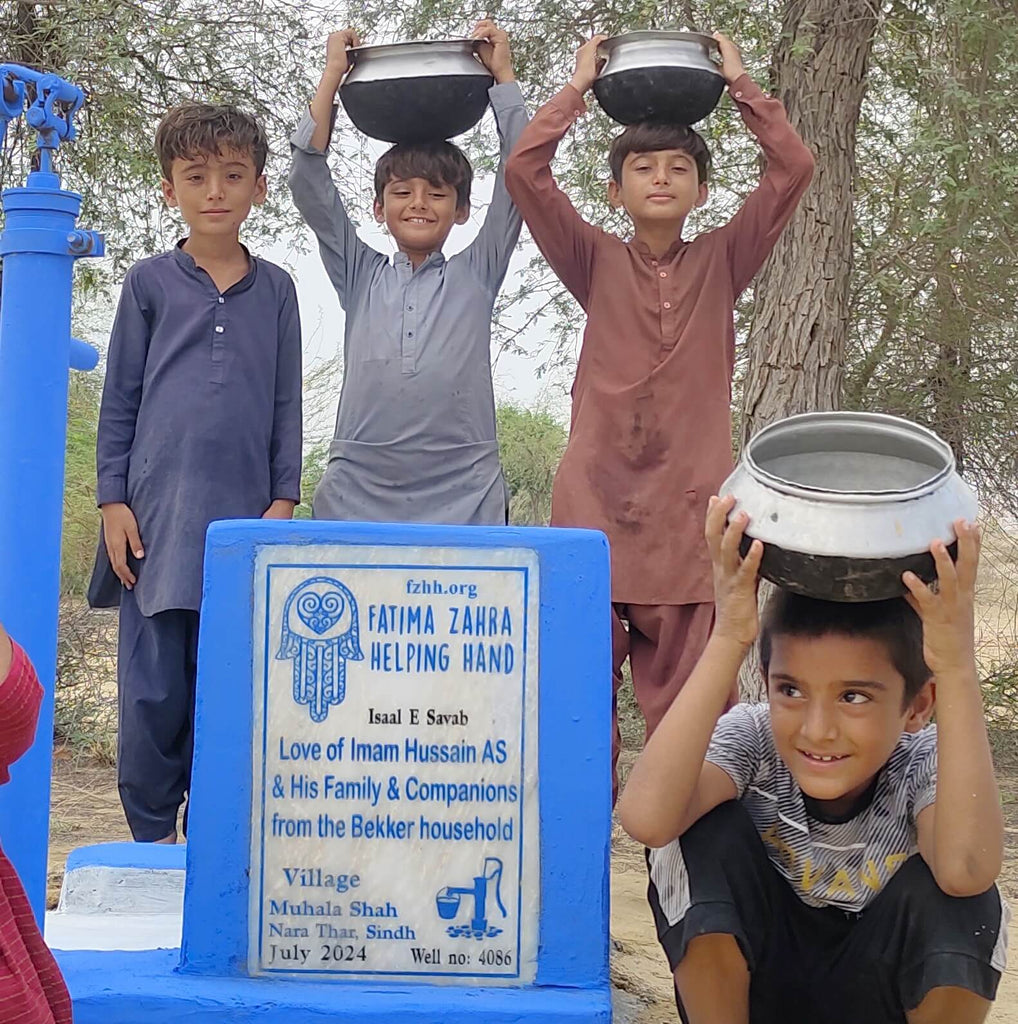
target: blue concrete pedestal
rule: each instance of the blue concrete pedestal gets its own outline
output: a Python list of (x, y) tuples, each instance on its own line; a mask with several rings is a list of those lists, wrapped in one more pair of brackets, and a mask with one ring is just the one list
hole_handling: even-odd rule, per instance
[[(557, 1024), (612, 1021), (608, 960), (611, 696), (608, 550), (603, 535), (579, 530), (450, 528), (256, 521), (213, 524), (209, 531), (200, 640), (193, 799), (188, 837), (182, 948), (129, 952), (63, 951), (57, 955), (72, 994), (76, 1024), (248, 1024)], [(291, 812), (295, 789), (310, 821), (318, 806), (304, 796), (305, 778), (323, 782), (325, 772), (371, 773), (374, 767), (309, 760), (284, 783), (271, 759), (285, 747), (278, 726), (270, 737), (270, 706), (292, 740), (310, 753), (313, 740), (380, 738), (358, 698), (384, 709), (387, 692), (431, 684), (430, 701), (447, 687), (452, 701), (474, 699), (469, 723), (476, 729), (485, 715), (479, 711), (523, 686), (518, 775), (499, 775), (498, 765), (473, 766), (485, 784), (516, 777), (520, 795), (497, 809), (500, 821), (511, 817), (517, 832), (453, 848), (422, 838), (404, 849), (390, 838), (356, 847), (335, 837), (290, 846), (270, 871), (269, 822)], [(439, 970), (408, 979), (404, 944), (368, 941), (365, 967), (344, 969), (330, 963), (304, 973), (266, 953), (264, 916), (292, 913), (268, 909), (270, 889), (290, 870), (277, 865), (310, 863), (317, 849), (329, 868), (360, 869), (369, 891), (379, 857), (398, 866), (379, 877), (390, 887), (400, 926), (433, 936), (416, 941), (470, 952), (476, 973), (455, 974), (458, 953), (441, 952)], [(407, 683), (406, 668), (388, 667), (387, 630), (379, 625), (386, 593), (410, 593), (420, 579), (437, 593), (523, 594), (513, 609), (514, 674), (475, 676), (442, 676)], [(307, 705), (298, 660), (288, 661), (300, 645), (287, 615), (296, 596), (326, 584), (334, 589), (313, 596), (306, 642), (320, 653), (339, 629), (340, 613), (322, 617), (330, 596), (343, 592), (353, 619), (338, 648), (348, 660), (342, 693), (331, 683), (331, 706)], [(445, 891), (467, 893), (485, 882), (487, 864), (495, 855), (515, 864), (506, 904), (492, 896), (472, 913), (504, 924), (504, 930), (458, 938), (464, 918), (447, 913)], [(354, 943), (366, 938), (347, 889), (336, 889), (328, 898), (342, 904), (334, 923), (353, 925)], [(513, 969), (485, 975), (479, 951), (513, 949)], [(422, 808), (398, 788), (376, 807), (411, 816)], [(464, 732), (442, 726), (406, 737), (463, 741)], [(472, 822), (479, 810), (447, 806), (448, 815)], [(466, 850), (474, 871), (444, 869)], [(435, 774), (435, 778), (470, 779), (469, 769)], [(376, 589), (371, 569), (390, 574)], [(291, 890), (292, 902), (309, 898), (307, 891)], [(436, 891), (436, 878), (459, 889)]]
[(591, 990), (543, 988), (515, 989), (372, 985), (368, 986), (349, 983), (207, 978), (178, 973), (179, 950), (124, 953), (63, 952), (58, 959), (74, 995), (74, 1024), (138, 1024), (155, 1021), (179, 1024), (374, 1024), (566, 1024), (573, 1022), (609, 1024), (612, 1018), (608, 985)]

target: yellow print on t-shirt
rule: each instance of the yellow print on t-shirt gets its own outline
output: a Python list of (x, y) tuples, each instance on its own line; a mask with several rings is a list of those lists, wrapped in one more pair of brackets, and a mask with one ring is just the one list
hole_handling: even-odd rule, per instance
[[(803, 892), (817, 896), (832, 901), (854, 900), (867, 888), (875, 893), (879, 892), (898, 868), (908, 859), (908, 853), (894, 853), (884, 856), (882, 866), (870, 857), (860, 869), (837, 868), (829, 864), (815, 864), (810, 857), (803, 859), (778, 833), (778, 825), (774, 824), (761, 835), (762, 840), (778, 853), (791, 878)], [(821, 884), (833, 871), (833, 875), (826, 883), (826, 890)]]

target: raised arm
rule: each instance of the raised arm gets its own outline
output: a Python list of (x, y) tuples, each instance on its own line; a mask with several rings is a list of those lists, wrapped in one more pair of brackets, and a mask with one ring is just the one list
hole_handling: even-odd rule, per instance
[(758, 185), (729, 223), (719, 230), (725, 238), (735, 294), (739, 294), (748, 286), (771, 252), (781, 232), (787, 224), (811, 181), (815, 164), (813, 154), (788, 121), (784, 108), (780, 101), (763, 93), (759, 87), (744, 71), (738, 49), (723, 35), (716, 33), (723, 60), (722, 71), (729, 84), (729, 93), (735, 102), (746, 125), (759, 142), (766, 161), (766, 167)]
[(522, 219), (505, 186), (505, 163), (527, 124), (528, 118), (523, 98), (515, 79), (507, 34), (488, 19), (476, 25), (473, 36), (482, 40), (478, 53), (497, 83), (488, 91), (500, 141), (500, 159), (490, 203), (480, 232), (465, 252), (479, 279), (494, 293), (501, 285), (520, 234)]
[(330, 34), (327, 45), (326, 66), (310, 108), (291, 138), (292, 159), (289, 182), (295, 205), (318, 239), (322, 261), (344, 308), (358, 276), (379, 262), (385, 262), (385, 257), (361, 241), (344, 207), (329, 170), (326, 154), (335, 117), (335, 97), (349, 65), (346, 50), (360, 43), (352, 29)]
[[(737, 678), (740, 667), (758, 632), (757, 575), (763, 548), (759, 540), (754, 541), (746, 557), (741, 559), (738, 547), (749, 519), (741, 512), (726, 529), (726, 519), (735, 502), (730, 498), (711, 498), (707, 517), (706, 536), (714, 568), (716, 620), (713, 632), (694, 670), (635, 763), (617, 806), (622, 827), (634, 838), (648, 847), (659, 847), (671, 842), (711, 809), (739, 795), (739, 788), (729, 772), (704, 758)], [(752, 774), (752, 757), (736, 757), (743, 774)]]
[(292, 280), (287, 276), (283, 301), (279, 311), (274, 414), (270, 448), (271, 502), (291, 501), (296, 505), (300, 500), (301, 455), (302, 451), (302, 353), (300, 320), (296, 293)]
[(553, 179), (550, 166), (558, 145), (570, 127), (587, 109), (582, 96), (593, 82), (596, 72), (596, 47), (605, 37), (596, 36), (578, 50), (576, 71), (571, 82), (537, 112), (523, 132), (505, 167), (505, 180), (508, 191), (526, 222), (534, 241), (551, 267), (581, 305), (586, 309), (596, 247), (601, 231), (583, 220)]
[(976, 526), (959, 521), (955, 526), (958, 539), (958, 560), (955, 566), (944, 544), (937, 540), (931, 549), (937, 569), (938, 583), (936, 593), (910, 572), (903, 579), (910, 592), (909, 599), (923, 621), (924, 655), (936, 686), (937, 730), (937, 768), (930, 793), (920, 795), (916, 820), (919, 850), (941, 889), (952, 896), (973, 896), (990, 888), (1000, 873), (1004, 835), (999, 792), (994, 774), (974, 651), (974, 595), (980, 539)]

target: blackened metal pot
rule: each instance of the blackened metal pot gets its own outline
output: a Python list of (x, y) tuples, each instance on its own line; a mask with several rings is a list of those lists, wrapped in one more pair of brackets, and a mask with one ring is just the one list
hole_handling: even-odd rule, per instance
[(710, 36), (691, 32), (644, 30), (613, 37), (603, 42), (599, 50), (607, 59), (592, 87), (600, 105), (611, 118), (624, 125), (642, 122), (663, 122), (692, 125), (706, 117), (717, 106), (726, 82), (712, 56), (718, 49), (716, 41)]
[(494, 79), (477, 57), (478, 40), (437, 40), (359, 47), (350, 51), (351, 67), (339, 91), (340, 98), (351, 121), (365, 135), (385, 142), (412, 143), (450, 139), (471, 129), (481, 120), (489, 101), (488, 92)]
[(931, 430), (892, 416), (864, 412), (807, 413), (782, 420), (759, 431), (745, 447), (741, 460), (720, 491), (738, 499), (734, 511), (744, 510), (751, 516), (743, 547), (744, 554), (753, 538), (765, 542), (760, 574), (781, 587), (812, 597), (836, 601), (872, 601), (904, 595), (901, 573), (910, 570), (929, 583), (937, 576), (929, 545), (938, 538), (956, 553), (955, 520), (976, 520), (977, 498), (957, 473), (952, 449)]

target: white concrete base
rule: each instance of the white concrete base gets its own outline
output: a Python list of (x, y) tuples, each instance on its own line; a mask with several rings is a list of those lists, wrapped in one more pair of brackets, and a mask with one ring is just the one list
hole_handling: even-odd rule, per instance
[(82, 914), (51, 911), (46, 914), (45, 937), (50, 948), (60, 950), (92, 950), (96, 951), (129, 950), (146, 950), (179, 948), (181, 942), (182, 914)]
[(181, 942), (184, 882), (185, 876), (183, 850), (144, 844), (102, 844), (73, 851), (68, 860), (57, 910), (46, 913), (45, 938), (51, 948), (59, 950), (131, 951), (180, 948)]

